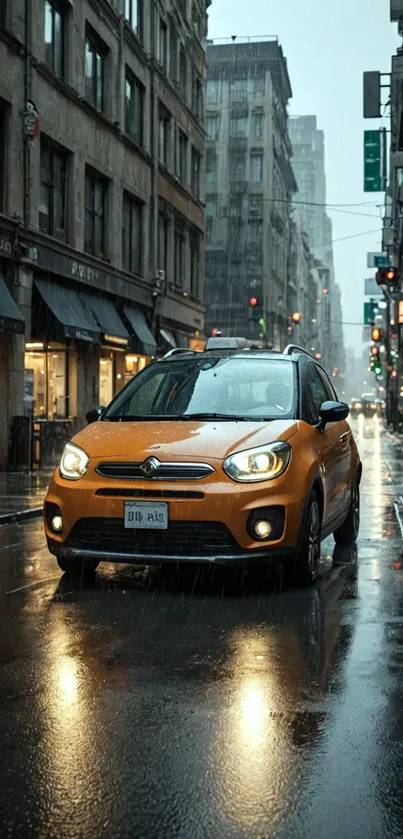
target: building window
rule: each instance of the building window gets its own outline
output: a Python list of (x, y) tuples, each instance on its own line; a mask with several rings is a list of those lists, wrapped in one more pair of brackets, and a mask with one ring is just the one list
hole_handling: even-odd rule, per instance
[(8, 106), (0, 99), (0, 212), (4, 212), (5, 204), (5, 195), (6, 181), (5, 177), (6, 173), (6, 122)]
[(0, 0), (0, 26), (5, 27), (6, 27), (7, 23), (7, 0)]
[(169, 220), (163, 208), (160, 208), (158, 214), (158, 270), (164, 270), (166, 277), (168, 272), (167, 269), (168, 242), (169, 232)]
[(192, 99), (192, 110), (196, 118), (200, 120), (202, 116), (202, 85), (199, 77), (196, 70), (193, 69)]
[(185, 101), (187, 97), (187, 60), (186, 53), (183, 47), (181, 47), (180, 52), (180, 79), (179, 77), (180, 90)]
[(206, 183), (215, 183), (217, 175), (216, 155), (213, 150), (207, 149), (206, 156)]
[(42, 231), (63, 240), (66, 236), (65, 206), (66, 202), (66, 179), (67, 157), (54, 149), (42, 139), (40, 153), (40, 193), (39, 216), (39, 226)]
[(211, 217), (207, 217), (205, 221), (205, 235), (206, 245), (208, 245), (212, 244), (213, 240), (213, 218)]
[(231, 119), (230, 124), (230, 134), (233, 136), (246, 136), (248, 125), (248, 117), (236, 117)]
[(169, 113), (161, 103), (159, 105), (159, 124), (158, 147), (158, 154), (159, 160), (163, 165), (167, 166), (169, 161), (170, 131), (171, 125), (171, 117)]
[(207, 217), (217, 217), (217, 194), (211, 194), (206, 197), (206, 202), (205, 213)]
[(199, 40), (203, 40), (203, 22), (196, 2), (193, 2), (192, 7), (192, 24)]
[(263, 153), (255, 153), (251, 155), (251, 183), (263, 183)]
[(259, 197), (257, 198), (250, 198), (249, 203), (249, 217), (256, 217), (263, 218), (263, 198)]
[(85, 97), (97, 110), (104, 111), (105, 107), (105, 65), (106, 49), (104, 43), (93, 34), (88, 32), (86, 37), (85, 48)]
[(174, 285), (180, 288), (183, 288), (185, 276), (185, 234), (184, 227), (180, 222), (176, 222), (174, 233)]
[(140, 145), (143, 145), (143, 125), (144, 103), (144, 97), (145, 91), (144, 87), (141, 83), (131, 72), (127, 67), (126, 71), (125, 92), (125, 131), (128, 136)]
[(161, 17), (160, 19), (159, 31), (158, 42), (158, 61), (166, 73), (167, 70), (167, 25)]
[(260, 219), (254, 219), (249, 221), (248, 230), (248, 244), (252, 244), (254, 245), (262, 243), (263, 227), (262, 220)]
[(64, 77), (64, 35), (65, 23), (62, 5), (56, 0), (45, 0), (45, 25), (44, 30), (45, 52), (45, 59), (46, 63), (54, 73), (61, 77)]
[(248, 92), (247, 91), (247, 78), (246, 76), (242, 78), (235, 79), (230, 82), (230, 98), (231, 102), (243, 102), (247, 101)]
[(242, 181), (246, 180), (246, 156), (244, 152), (237, 152), (230, 154), (230, 180), (235, 182)]
[(106, 208), (107, 182), (101, 177), (87, 170), (85, 181), (85, 235), (84, 250), (101, 258), (105, 258), (106, 248)]
[(221, 97), (221, 85), (220, 80), (216, 79), (208, 80), (206, 86), (206, 104), (219, 104)]
[(170, 54), (169, 59), (170, 64), (169, 71), (170, 78), (173, 83), (178, 83), (178, 38), (176, 33), (171, 24), (170, 31), (170, 45), (169, 50)]
[(131, 273), (141, 274), (142, 236), (142, 221), (143, 205), (124, 192), (123, 199), (123, 214), (122, 237), (123, 269)]
[(253, 137), (260, 140), (263, 136), (263, 132), (264, 114), (252, 114), (252, 127)]
[(179, 130), (179, 175), (182, 182), (185, 186), (187, 184), (188, 166), (188, 139), (186, 135), (183, 131)]
[(190, 293), (194, 298), (200, 299), (200, 267), (199, 244), (198, 238), (196, 234), (191, 234), (189, 243), (190, 249)]
[(206, 125), (207, 139), (215, 141), (218, 139), (219, 127), (219, 117), (216, 115), (212, 116), (207, 116), (206, 121)]
[(141, 37), (142, 11), (142, 0), (125, 0), (125, 18), (128, 22), (138, 37)]
[(241, 198), (231, 198), (230, 200), (229, 215), (232, 217), (242, 217), (242, 209), (243, 203)]
[[(29, 409), (30, 414), (36, 418), (52, 420), (77, 417), (77, 353), (72, 347), (68, 348), (62, 344), (53, 342), (44, 346), (41, 351), (29, 349), (31, 345), (27, 345), (24, 360), (24, 379), (25, 393), (30, 396)], [(65, 386), (68, 373), (68, 392)]]
[(191, 189), (194, 196), (198, 198), (200, 197), (200, 180), (201, 160), (201, 156), (196, 149), (192, 148), (191, 167)]

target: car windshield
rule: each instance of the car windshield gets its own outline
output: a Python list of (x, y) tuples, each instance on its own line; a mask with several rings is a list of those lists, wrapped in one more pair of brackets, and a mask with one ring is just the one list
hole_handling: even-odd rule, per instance
[(199, 356), (153, 364), (132, 380), (110, 405), (103, 416), (104, 420), (128, 421), (136, 419), (158, 418), (167, 419), (189, 419), (193, 418), (210, 419), (266, 419), (289, 418), (295, 415), (295, 403), (294, 364), (290, 360), (239, 357), (209, 358)]

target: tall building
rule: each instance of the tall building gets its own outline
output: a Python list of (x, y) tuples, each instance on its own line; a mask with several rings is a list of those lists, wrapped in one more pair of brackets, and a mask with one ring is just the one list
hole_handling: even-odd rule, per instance
[(228, 334), (246, 335), (279, 348), (286, 339), (290, 313), (288, 309), (288, 260), (289, 256), (291, 200), (297, 188), (291, 164), (292, 149), (288, 133), (287, 105), (292, 95), (286, 60), (277, 39), (255, 40), (239, 40), (228, 43), (207, 42), (208, 69), (206, 103), (206, 333), (216, 328)]
[[(157, 352), (198, 341), (204, 325), (203, 295), (204, 207), (204, 116), (206, 0), (160, 0), (159, 4), (138, 0), (79, 0), (4, 0), (0, 4), (0, 372), (3, 400), (0, 422), (0, 469), (8, 465), (10, 436), (17, 427), (15, 416), (35, 420), (34, 464), (53, 463), (61, 446), (85, 421), (86, 410), (95, 405), (107, 403), (130, 376), (145, 365)], [(11, 466), (16, 465), (19, 453), (15, 446)]]
[[(298, 187), (295, 204), (300, 215), (302, 226), (308, 236), (310, 248), (314, 257), (314, 270), (319, 302), (315, 319), (318, 325), (316, 345), (329, 372), (334, 373), (340, 386), (343, 380), (345, 362), (344, 355), (341, 298), (340, 288), (335, 281), (332, 222), (326, 211), (325, 139), (323, 131), (318, 129), (316, 116), (308, 115), (289, 118), (289, 128), (293, 152), (293, 167)], [(323, 295), (323, 288), (329, 293)]]

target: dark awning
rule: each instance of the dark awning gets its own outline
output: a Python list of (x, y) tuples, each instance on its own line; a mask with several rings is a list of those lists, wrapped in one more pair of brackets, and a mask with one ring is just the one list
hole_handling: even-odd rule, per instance
[(24, 333), (25, 329), (25, 320), (9, 290), (3, 277), (0, 275), (0, 330), (15, 333)]
[(139, 353), (146, 356), (155, 356), (157, 348), (156, 342), (149, 328), (144, 315), (142, 311), (130, 305), (126, 305), (123, 310), (137, 340)]
[(64, 337), (94, 343), (100, 343), (101, 337), (99, 328), (90, 308), (84, 305), (77, 292), (70, 288), (42, 279), (35, 279), (35, 284), (43, 300), (63, 329)]
[(90, 306), (101, 331), (103, 334), (103, 339), (108, 343), (113, 343), (127, 346), (129, 339), (129, 334), (121, 319), (118, 314), (113, 302), (107, 298), (97, 297), (90, 295), (85, 295), (85, 300)]
[(173, 333), (166, 329), (160, 329), (160, 335), (164, 344), (170, 349), (176, 348), (177, 346)]

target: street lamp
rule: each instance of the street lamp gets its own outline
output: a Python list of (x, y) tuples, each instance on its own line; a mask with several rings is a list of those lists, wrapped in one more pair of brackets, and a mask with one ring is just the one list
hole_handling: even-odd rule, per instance
[(300, 312), (294, 312), (291, 319), (295, 323), (300, 323), (302, 316)]

